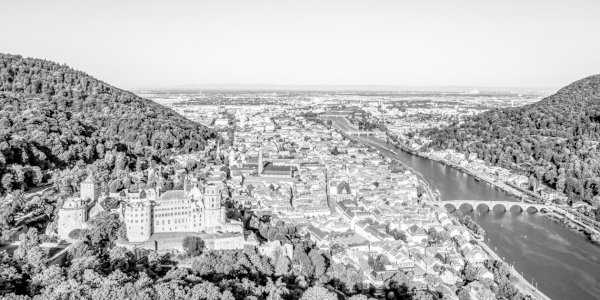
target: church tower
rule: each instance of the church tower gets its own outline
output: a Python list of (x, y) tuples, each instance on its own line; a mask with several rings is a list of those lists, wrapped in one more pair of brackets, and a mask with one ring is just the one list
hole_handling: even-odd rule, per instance
[(235, 155), (234, 151), (232, 149), (229, 155), (229, 166), (230, 168), (234, 166), (236, 164)]
[(90, 173), (88, 177), (81, 183), (80, 188), (80, 195), (81, 199), (84, 199), (89, 198), (93, 201), (97, 200), (100, 194), (100, 188), (96, 183), (92, 174)]
[(262, 147), (259, 149), (258, 166), (258, 176), (262, 176), (261, 175), (263, 171), (264, 164), (263, 160), (263, 156)]

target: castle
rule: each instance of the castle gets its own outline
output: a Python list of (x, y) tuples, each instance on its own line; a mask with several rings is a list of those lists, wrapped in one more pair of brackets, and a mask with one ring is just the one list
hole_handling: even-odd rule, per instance
[(140, 192), (139, 198), (130, 200), (125, 206), (123, 215), (127, 230), (127, 236), (130, 243), (137, 243), (149, 241), (151, 236), (156, 233), (183, 232), (242, 232), (241, 223), (227, 222), (225, 207), (221, 205), (220, 185), (206, 185), (202, 186), (186, 183), (185, 189), (168, 191), (160, 195), (154, 194), (150, 195), (144, 191)]
[(70, 239), (69, 235), (73, 230), (86, 228), (88, 220), (100, 211), (112, 211), (118, 213), (126, 225), (127, 236), (129, 243), (143, 243), (149, 241), (153, 235), (164, 233), (201, 233), (232, 232), (239, 233), (243, 232), (242, 223), (226, 219), (225, 207), (221, 205), (221, 194), (222, 184), (203, 184), (186, 182), (183, 190), (173, 190), (162, 193), (158, 190), (149, 189), (143, 190), (138, 193), (120, 193), (120, 203), (115, 199), (101, 195), (99, 187), (91, 175), (81, 184), (80, 197), (67, 198), (58, 212), (58, 236), (63, 239)]

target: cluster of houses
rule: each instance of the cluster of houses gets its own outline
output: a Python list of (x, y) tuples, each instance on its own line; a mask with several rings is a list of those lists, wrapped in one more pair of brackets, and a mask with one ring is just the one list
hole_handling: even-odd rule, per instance
[[(440, 278), (440, 283), (436, 288), (451, 299), (456, 297), (457, 284), (462, 280), (461, 273), (468, 264), (476, 265), (480, 273), (478, 278), (493, 278), (493, 274), (482, 265), (489, 255), (476, 244), (468, 230), (442, 208), (423, 205), (417, 191), (418, 181), (416, 175), (408, 171), (397, 172), (390, 160), (371, 149), (353, 142), (318, 121), (302, 117), (300, 112), (257, 112), (253, 115), (243, 114), (250, 121), (271, 118), (277, 129), (272, 131), (238, 126), (231, 149), (222, 149), (221, 155), (228, 158), (231, 177), (226, 181), (232, 193), (232, 199), (240, 206), (251, 210), (259, 216), (268, 215), (273, 223), (280, 221), (296, 225), (314, 241), (322, 250), (331, 252), (334, 261), (356, 269), (363, 274), (366, 282), (378, 287), (397, 272), (411, 272), (416, 280), (426, 285), (427, 274)], [(473, 299), (486, 299), (492, 291), (477, 282), (471, 282), (469, 288)], [(433, 240), (433, 236), (444, 236)]]

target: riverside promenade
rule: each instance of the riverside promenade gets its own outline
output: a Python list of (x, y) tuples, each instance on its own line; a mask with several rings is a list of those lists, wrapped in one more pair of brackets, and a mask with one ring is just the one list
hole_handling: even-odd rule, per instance
[[(528, 294), (532, 296), (532, 298), (539, 300), (550, 300), (550, 298), (540, 291), (535, 287), (512, 267), (511, 267), (510, 271), (512, 275), (519, 279), (519, 282), (515, 285), (519, 290), (522, 294)], [(497, 260), (505, 261), (500, 257), (491, 249), (483, 242), (473, 239), (480, 247), (492, 257)]]

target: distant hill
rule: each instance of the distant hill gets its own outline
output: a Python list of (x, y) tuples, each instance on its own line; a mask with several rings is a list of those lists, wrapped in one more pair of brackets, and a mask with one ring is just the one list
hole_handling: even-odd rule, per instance
[(387, 85), (310, 85), (270, 84), (189, 84), (185, 85), (162, 86), (152, 85), (143, 85), (126, 87), (131, 90), (201, 90), (210, 91), (331, 91), (379, 91), (383, 92), (400, 91), (443, 92), (467, 92), (475, 88), (482, 92), (547, 92), (556, 91), (555, 87), (539, 87), (535, 88), (521, 87), (492, 87), (470, 86), (409, 86)]
[(575, 198), (580, 197), (596, 205), (600, 204), (600, 152), (598, 146), (600, 139), (600, 75), (594, 75), (575, 82), (561, 89), (556, 93), (536, 103), (518, 108), (495, 109), (473, 117), (460, 124), (455, 124), (439, 130), (435, 129), (422, 132), (433, 140), (429, 146), (440, 149), (454, 149), (464, 153), (477, 153), (478, 157), (492, 164), (519, 171), (529, 176), (533, 188), (541, 181)]
[(105, 83), (83, 72), (49, 61), (0, 53), (0, 195), (7, 191), (29, 187), (45, 182), (44, 171), (77, 167), (83, 168), (94, 162), (99, 172), (110, 172), (114, 169), (128, 169), (145, 168), (149, 163), (164, 161), (173, 151), (186, 152), (201, 149), (214, 134), (208, 128), (188, 120), (172, 110)]

